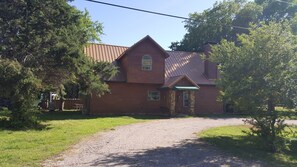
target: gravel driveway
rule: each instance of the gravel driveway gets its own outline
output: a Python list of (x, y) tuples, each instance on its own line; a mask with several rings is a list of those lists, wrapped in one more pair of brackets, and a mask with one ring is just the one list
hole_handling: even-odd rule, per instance
[(243, 123), (242, 119), (234, 118), (219, 119), (201, 118), (184, 118), (180, 119), (166, 119), (134, 124), (116, 128), (110, 131), (97, 134), (89, 138), (82, 141), (60, 155), (44, 162), (42, 166), (72, 166), (121, 166), (144, 167), (148, 166), (157, 167), (171, 167), (180, 166), (187, 167), (208, 166), (212, 167), (221, 166), (265, 166), (263, 163), (255, 161), (246, 161), (230, 156), (218, 150), (199, 141), (195, 133), (212, 127), (230, 125), (238, 125)]

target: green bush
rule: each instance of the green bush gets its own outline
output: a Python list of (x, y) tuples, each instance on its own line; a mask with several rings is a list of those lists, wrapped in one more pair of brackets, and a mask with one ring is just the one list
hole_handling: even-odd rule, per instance
[(290, 151), (297, 152), (297, 138), (292, 138), (289, 143), (289, 147)]
[(287, 141), (286, 140), (289, 134), (285, 130), (286, 127), (289, 127), (284, 123), (284, 119), (279, 118), (275, 115), (270, 115), (266, 114), (264, 115), (255, 115), (250, 119), (246, 119), (245, 122), (251, 125), (250, 131), (244, 132), (249, 135), (254, 136), (258, 136), (262, 141), (264, 145), (263, 146), (265, 149), (271, 152), (279, 152), (285, 150)]
[(34, 127), (38, 124), (38, 120), (35, 114), (37, 109), (34, 105), (35, 100), (37, 99), (37, 95), (39, 91), (40, 87), (40, 81), (34, 76), (32, 71), (28, 68), (23, 67), (21, 64), (16, 61), (5, 59), (0, 59), (0, 98), (5, 98), (9, 99), (11, 103), (11, 107), (10, 111), (8, 115), (9, 127), (15, 129), (26, 128), (30, 128)]

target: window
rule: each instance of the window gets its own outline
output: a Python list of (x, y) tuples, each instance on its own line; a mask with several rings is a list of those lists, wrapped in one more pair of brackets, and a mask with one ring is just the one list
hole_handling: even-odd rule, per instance
[(189, 107), (189, 92), (188, 91), (184, 91), (183, 94), (183, 106), (185, 107)]
[(142, 58), (142, 70), (149, 71), (153, 70), (152, 69), (152, 57), (149, 55), (144, 55)]
[(148, 100), (151, 101), (159, 101), (160, 99), (160, 92), (158, 91), (149, 91), (148, 94)]

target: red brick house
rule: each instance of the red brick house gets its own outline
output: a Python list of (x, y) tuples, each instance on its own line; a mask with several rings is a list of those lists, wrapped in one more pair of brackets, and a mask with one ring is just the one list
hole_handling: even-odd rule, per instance
[[(179, 114), (188, 114), (192, 115), (206, 113), (223, 113), (223, 104), (217, 101), (217, 97), (219, 93), (214, 81), (218, 76), (216, 64), (208, 61), (202, 61), (200, 53), (194, 52), (166, 51), (150, 37), (147, 36), (130, 47), (126, 47), (100, 44), (91, 44), (85, 48), (85, 53), (96, 61), (105, 61), (110, 62), (119, 67), (119, 73), (112, 79), (107, 81), (111, 92), (100, 97), (92, 95), (88, 103), (90, 115), (125, 115), (138, 114), (161, 115), (169, 115), (173, 116)], [(210, 47), (206, 45), (204, 53), (208, 55)]]

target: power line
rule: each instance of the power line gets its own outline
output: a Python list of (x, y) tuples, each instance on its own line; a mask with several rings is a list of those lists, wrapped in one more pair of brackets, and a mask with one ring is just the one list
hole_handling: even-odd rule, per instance
[[(100, 4), (116, 7), (125, 9), (132, 10), (140, 12), (148, 13), (158, 15), (174, 18), (176, 18), (186, 20), (193, 20), (193, 19), (186, 17), (185, 17), (174, 15), (163, 13), (151, 11), (142, 9), (136, 8), (120, 5), (109, 3), (104, 2), (96, 0), (84, 0), (87, 1)], [(230, 27), (238, 29), (243, 29), (248, 30), (251, 28), (238, 26), (233, 26), (231, 25)], [(281, 0), (274, 0), (276, 1), (289, 4), (296, 5), (297, 5), (297, 4), (291, 3)], [(228, 26), (226, 25), (221, 25), (224, 26)]]
[(297, 5), (296, 3), (292, 3), (282, 0), (275, 0), (275, 1), (283, 3), (285, 3), (293, 5)]
[[(193, 19), (186, 17), (179, 16), (175, 15), (168, 14), (157, 12), (146, 10), (136, 8), (125, 6), (114, 4), (104, 2), (95, 0), (84, 0), (87, 1), (100, 4), (116, 7), (122, 8), (130, 10), (134, 10), (135, 11), (148, 13), (153, 14), (164, 16), (168, 17), (181, 19), (186, 20), (193, 20)], [(250, 29), (246, 27), (236, 26), (231, 26), (232, 28), (241, 29), (249, 30)]]
[(95, 3), (103, 4), (105, 5), (117, 7), (131, 10), (142, 12), (153, 14), (164, 16), (175, 18), (186, 20), (190, 20), (188, 19), (190, 18), (184, 17), (173, 15), (162, 13), (151, 11), (141, 9), (130, 7), (120, 5), (108, 3), (94, 0), (85, 0), (87, 1)]
[(231, 25), (232, 28), (242, 29), (249, 30), (250, 28), (238, 26), (233, 26)]

